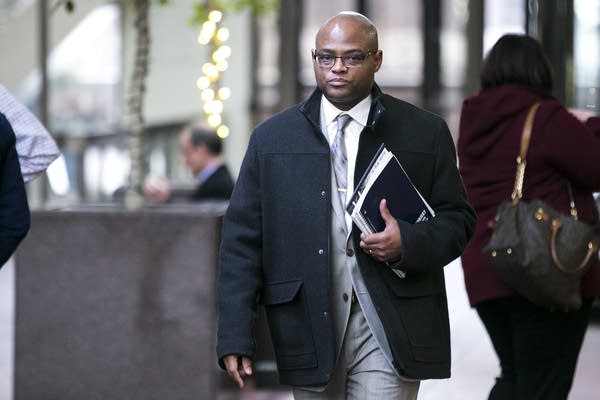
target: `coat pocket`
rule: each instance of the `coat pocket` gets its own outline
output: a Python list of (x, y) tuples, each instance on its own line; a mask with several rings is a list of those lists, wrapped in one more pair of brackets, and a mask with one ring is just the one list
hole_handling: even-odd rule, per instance
[(261, 297), (265, 307), (267, 319), (277, 359), (278, 369), (283, 370), (313, 368), (317, 365), (314, 342), (303, 287), (303, 283), (300, 279), (291, 281), (266, 283)]
[(404, 279), (390, 279), (385, 282), (389, 288), (397, 322), (403, 329), (393, 333), (400, 342), (408, 342), (411, 354), (415, 361), (432, 362), (443, 361), (446, 356), (449, 337), (443, 275), (433, 274), (410, 274)]

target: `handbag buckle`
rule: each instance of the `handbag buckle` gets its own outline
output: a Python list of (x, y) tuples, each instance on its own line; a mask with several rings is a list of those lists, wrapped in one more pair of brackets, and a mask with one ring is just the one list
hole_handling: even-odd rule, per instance
[(548, 219), (548, 216), (544, 209), (540, 207), (539, 207), (535, 210), (534, 217), (535, 219), (539, 221), (546, 220)]

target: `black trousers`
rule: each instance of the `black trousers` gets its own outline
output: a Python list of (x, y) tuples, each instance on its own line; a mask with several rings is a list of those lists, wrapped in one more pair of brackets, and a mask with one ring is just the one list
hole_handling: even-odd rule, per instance
[(533, 304), (524, 298), (515, 296), (489, 300), (476, 305), (476, 309), (487, 331), (500, 362), (501, 372), (489, 395), (488, 400), (566, 400), (571, 387), (578, 357), (589, 320), (592, 300), (585, 300), (581, 309), (573, 312), (548, 311)]

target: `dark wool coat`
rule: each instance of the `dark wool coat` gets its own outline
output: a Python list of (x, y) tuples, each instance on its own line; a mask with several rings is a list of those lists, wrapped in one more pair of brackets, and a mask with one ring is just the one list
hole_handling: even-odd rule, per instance
[[(330, 147), (319, 126), (321, 92), (316, 90), (307, 102), (284, 111), (259, 125), (253, 134), (224, 220), (218, 285), (219, 299), (219, 322), (217, 352), (221, 365), (224, 355), (236, 354), (253, 357), (256, 343), (252, 335), (258, 298), (264, 303), (282, 384), (295, 385), (322, 385), (331, 380), (335, 359), (331, 298), (331, 184)], [(367, 127), (361, 134), (354, 181), (358, 181), (381, 142), (396, 155), (422, 194), (436, 212), (436, 218), (414, 225), (399, 221), (402, 236), (403, 256), (400, 268), (407, 272), (406, 279), (400, 279), (386, 264), (377, 262), (359, 249), (359, 230), (354, 226), (352, 234), (358, 264), (387, 335), (395, 361), (395, 366), (402, 375), (419, 379), (448, 377), (450, 372), (449, 326), (443, 267), (460, 255), (474, 228), (475, 216), (469, 205), (457, 170), (454, 145), (446, 125), (441, 118), (383, 93), (374, 86), (372, 107)]]
[(30, 217), (26, 194), (15, 145), (16, 139), (10, 124), (4, 115), (0, 113), (0, 267), (8, 260), (28, 231), (30, 223)]
[[(571, 115), (555, 98), (522, 86), (508, 85), (482, 91), (464, 101), (461, 118), (458, 145), (460, 171), (465, 183), (470, 201), (478, 215), (476, 233), (463, 253), (462, 262), (467, 292), (472, 306), (484, 300), (515, 294), (493, 272), (482, 249), (490, 240), (492, 232), (487, 223), (494, 218), (498, 205), (504, 200), (510, 199), (514, 184), (516, 167), (516, 158), (519, 152), (521, 134), (528, 108), (536, 101), (541, 101), (533, 126), (523, 187), (523, 199), (540, 198), (559, 211), (569, 213), (569, 200), (567, 182), (571, 182), (580, 219), (594, 225), (598, 222), (596, 208), (591, 192), (600, 190), (600, 118), (590, 118), (585, 125)], [(600, 296), (600, 266), (597, 259), (584, 279), (583, 289), (584, 297)]]

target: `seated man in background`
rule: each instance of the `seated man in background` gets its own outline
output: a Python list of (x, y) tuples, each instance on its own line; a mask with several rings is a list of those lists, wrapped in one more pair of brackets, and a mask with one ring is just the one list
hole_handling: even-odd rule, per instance
[[(222, 158), (222, 143), (215, 132), (202, 127), (194, 126), (184, 129), (180, 137), (180, 146), (186, 165), (195, 177), (197, 183), (195, 188), (189, 197), (191, 201), (206, 200), (228, 200), (233, 190), (234, 182), (230, 173)], [(144, 184), (144, 194), (154, 202), (162, 203), (168, 201), (172, 196), (172, 189), (170, 183), (163, 178), (149, 175)]]

